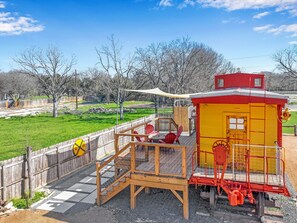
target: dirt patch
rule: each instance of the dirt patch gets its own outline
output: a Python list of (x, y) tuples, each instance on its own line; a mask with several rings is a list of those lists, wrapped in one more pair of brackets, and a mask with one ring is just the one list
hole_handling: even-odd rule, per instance
[(0, 217), (0, 223), (69, 223), (67, 222), (74, 223), (92, 223), (96, 222), (105, 223), (116, 222), (113, 211), (106, 208), (100, 208), (97, 206), (93, 206), (89, 210), (82, 212), (70, 215), (65, 215), (57, 213), (39, 210), (23, 210), (15, 212), (7, 216)]
[[(63, 221), (63, 216), (59, 214), (51, 212), (39, 210), (21, 210), (8, 215), (10, 216), (0, 217), (0, 222), (3, 223), (51, 223), (64, 223), (69, 221)], [(61, 219), (62, 220), (57, 220), (57, 219)]]
[(297, 167), (297, 137), (293, 136), (283, 136), (283, 147), (287, 150), (285, 151), (286, 155), (286, 172), (289, 177), (291, 183), (296, 191), (297, 189), (297, 173), (296, 175)]

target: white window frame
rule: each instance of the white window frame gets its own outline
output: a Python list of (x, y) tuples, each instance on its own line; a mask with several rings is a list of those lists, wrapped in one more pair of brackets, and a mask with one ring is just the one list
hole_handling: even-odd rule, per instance
[(261, 87), (262, 85), (262, 79), (260, 78), (255, 78), (254, 81), (254, 86), (257, 87)]
[(217, 82), (219, 88), (220, 87), (224, 87), (224, 79), (220, 78), (219, 78)]

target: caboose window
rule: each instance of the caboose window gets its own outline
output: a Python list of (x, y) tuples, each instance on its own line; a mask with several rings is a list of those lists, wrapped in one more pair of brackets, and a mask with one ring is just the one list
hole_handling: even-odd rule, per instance
[(245, 130), (245, 119), (243, 118), (234, 118), (230, 117), (229, 120), (229, 129), (238, 130)]
[(218, 86), (219, 87), (224, 87), (224, 79), (218, 79), (218, 84), (217, 82)]
[(262, 83), (261, 85), (261, 78), (255, 78), (254, 81), (254, 86), (257, 87), (261, 87)]

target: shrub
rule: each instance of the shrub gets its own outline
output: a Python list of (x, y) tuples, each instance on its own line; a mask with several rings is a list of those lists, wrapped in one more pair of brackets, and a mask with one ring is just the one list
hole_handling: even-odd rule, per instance
[(19, 209), (24, 209), (28, 208), (34, 203), (44, 198), (45, 196), (46, 198), (45, 192), (35, 192), (35, 193), (32, 199), (28, 199), (27, 196), (28, 196), (27, 193), (26, 193), (24, 198), (18, 198), (12, 199), (12, 200), (14, 207), (15, 207)]

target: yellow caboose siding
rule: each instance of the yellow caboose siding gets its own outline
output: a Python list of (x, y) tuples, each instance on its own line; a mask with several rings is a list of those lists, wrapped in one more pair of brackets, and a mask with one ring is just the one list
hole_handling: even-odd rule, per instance
[[(277, 139), (277, 129), (278, 125), (277, 110), (277, 105), (267, 105), (259, 103), (249, 104), (212, 104), (200, 104), (199, 119), (200, 117), (200, 152), (200, 165), (203, 166), (213, 167), (213, 156), (209, 155), (205, 155), (202, 151), (212, 152), (212, 146), (215, 141), (220, 139), (227, 140), (228, 135), (227, 132), (227, 127), (230, 123), (227, 123), (227, 117), (245, 117), (246, 122), (246, 126), (243, 131), (246, 136), (245, 140), (230, 140), (230, 144), (248, 144), (259, 145), (258, 149), (251, 149), (251, 156), (264, 156), (264, 150), (261, 146), (274, 146)], [(263, 160), (254, 158), (255, 159), (251, 159), (251, 170), (256, 171), (263, 171), (265, 167)], [(275, 160), (270, 159), (268, 163), (268, 169), (271, 173), (275, 172)], [(267, 149), (266, 151), (267, 155), (274, 157), (276, 156), (274, 149)], [(232, 156), (232, 152), (231, 150), (230, 156)], [(232, 151), (232, 145), (231, 146)]]

